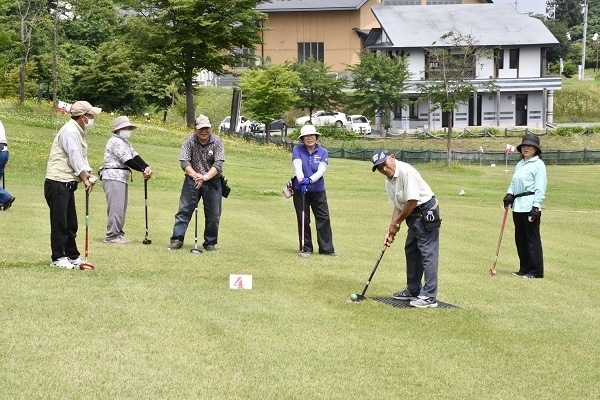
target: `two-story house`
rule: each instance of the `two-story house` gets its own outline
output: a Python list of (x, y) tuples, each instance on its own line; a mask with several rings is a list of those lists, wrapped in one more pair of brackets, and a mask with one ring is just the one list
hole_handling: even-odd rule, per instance
[[(439, 38), (450, 31), (462, 35), (472, 35), (478, 44), (489, 49), (489, 56), (476, 62), (472, 82), (476, 86), (484, 81), (493, 81), (497, 88), (492, 94), (481, 87), (469, 102), (454, 112), (453, 125), (457, 127), (476, 126), (519, 126), (544, 127), (546, 122), (552, 123), (553, 91), (561, 88), (561, 78), (557, 76), (546, 76), (546, 48), (559, 44), (557, 40), (539, 19), (520, 14), (510, 4), (450, 5), (442, 7), (401, 6), (395, 7), (374, 7), (372, 10), (381, 28), (373, 29), (364, 47), (374, 50), (391, 54), (406, 55), (411, 76), (410, 85), (427, 80), (426, 71), (429, 67), (428, 48), (449, 46)], [(430, 114), (431, 104), (421, 100), (395, 112), (391, 127), (408, 129), (423, 127), (439, 129), (445, 120), (439, 111)], [(419, 97), (416, 88), (412, 93), (413, 101)]]
[[(260, 4), (256, 9), (268, 15), (268, 19), (262, 26), (267, 29), (262, 34), (263, 44), (257, 48), (242, 50), (253, 52), (260, 60), (269, 60), (280, 65), (287, 61), (296, 60), (302, 61), (310, 57), (323, 62), (335, 72), (343, 73), (348, 65), (352, 65), (358, 62), (358, 53), (362, 51), (371, 29), (380, 27), (371, 10), (377, 8), (386, 6), (409, 5), (438, 6), (436, 5), (490, 3), (492, 0), (272, 0), (267, 3)], [(431, 8), (427, 7), (426, 13)]]
[[(510, 4), (492, 4), (491, 0), (273, 0), (256, 8), (268, 14), (268, 20), (264, 22), (263, 43), (258, 49), (248, 49), (261, 59), (276, 63), (313, 57), (331, 67), (332, 71), (344, 74), (347, 67), (358, 62), (358, 53), (366, 48), (375, 51), (407, 55), (413, 82), (426, 80), (426, 50), (442, 36), (450, 31), (465, 35), (473, 35), (480, 44), (494, 50), (495, 57), (482, 61), (483, 67), (477, 70), (474, 82), (493, 79), (499, 90), (494, 93), (479, 91), (470, 103), (454, 113), (453, 125), (457, 127), (470, 126), (521, 126), (540, 127), (552, 122), (553, 91), (561, 88), (560, 77), (546, 76), (546, 49), (559, 43), (540, 20), (517, 13)], [(414, 103), (402, 110), (397, 110), (391, 123), (395, 129), (411, 129), (419, 127), (438, 129), (442, 127), (442, 114), (429, 112), (430, 104)], [(418, 98), (415, 90), (411, 98)]]

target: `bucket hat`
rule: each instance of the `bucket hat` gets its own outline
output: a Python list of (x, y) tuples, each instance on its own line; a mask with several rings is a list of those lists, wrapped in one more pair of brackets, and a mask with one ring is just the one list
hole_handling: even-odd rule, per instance
[(527, 145), (534, 146), (541, 155), (542, 151), (540, 143), (540, 140), (538, 136), (530, 133), (525, 135), (524, 136), (521, 143), (517, 146), (517, 150), (520, 154), (522, 145)]
[(127, 116), (118, 116), (114, 121), (114, 128), (112, 132), (116, 132), (122, 129), (129, 127), (133, 129), (137, 128), (138, 127), (133, 124), (132, 124)]
[(313, 135), (320, 136), (320, 133), (316, 131), (316, 128), (312, 125), (308, 124), (310, 125), (304, 125), (301, 129), (300, 134), (298, 137), (298, 139), (302, 138), (304, 136)]

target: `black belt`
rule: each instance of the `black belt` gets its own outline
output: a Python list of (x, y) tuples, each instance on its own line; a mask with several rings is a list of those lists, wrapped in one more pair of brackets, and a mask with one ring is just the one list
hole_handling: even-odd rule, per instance
[(514, 199), (521, 197), (532, 195), (536, 194), (534, 193), (536, 192), (527, 191), (529, 192), (525, 192), (515, 195), (514, 194)]
[(417, 206), (409, 216), (412, 217), (419, 217), (423, 214), (420, 213), (425, 210), (427, 210), (434, 206), (436, 201), (435, 196), (432, 196), (431, 199), (424, 203), (423, 203), (419, 206)]

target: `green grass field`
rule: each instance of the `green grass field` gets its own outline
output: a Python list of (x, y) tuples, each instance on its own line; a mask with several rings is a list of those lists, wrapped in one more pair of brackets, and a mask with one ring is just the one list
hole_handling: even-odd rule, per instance
[[(331, 158), (326, 178), (337, 258), (314, 255), (306, 259), (297, 257), (297, 235), (292, 201), (283, 199), (279, 192), (292, 173), (290, 154), (274, 146), (264, 147), (226, 138), (226, 172), (233, 193), (224, 201), (218, 253), (190, 254), (194, 231), (189, 229), (183, 250), (167, 251), (183, 176), (178, 163), (179, 147), (188, 130), (142, 124), (130, 139), (156, 175), (149, 183), (149, 226), (152, 245), (145, 246), (143, 182), (138, 173), (130, 185), (126, 233), (135, 243), (123, 246), (102, 243), (106, 221), (106, 202), (100, 185), (91, 193), (90, 228), (90, 260), (97, 268), (91, 272), (50, 269), (49, 217), (43, 194), (46, 157), (55, 131), (66, 119), (35, 110), (15, 112), (0, 107), (0, 117), (8, 132), (11, 156), (6, 172), (6, 187), (18, 198), (10, 210), (0, 213), (0, 398), (5, 399), (443, 399), (586, 399), (600, 398), (598, 343), (600, 297), (596, 290), (600, 274), (596, 244), (600, 240), (598, 166), (548, 166), (549, 183), (542, 219), (546, 278), (528, 281), (511, 276), (518, 264), (511, 221), (507, 223), (494, 278), (488, 274), (494, 258), (503, 212), (501, 202), (513, 172), (502, 167), (423, 164), (417, 166), (440, 200), (442, 217), (439, 300), (456, 305), (461, 309), (398, 309), (370, 300), (355, 305), (345, 302), (351, 292), (360, 292), (379, 254), (392, 211), (384, 193), (382, 175), (371, 173), (370, 163)], [(404, 286), (403, 226), (397, 242), (387, 251), (366, 295), (387, 297)], [(98, 168), (113, 119), (104, 114), (88, 137), (93, 168)], [(229, 274), (252, 274), (253, 290), (229, 290)], [(80, 251), (84, 248), (84, 191), (77, 190)]]

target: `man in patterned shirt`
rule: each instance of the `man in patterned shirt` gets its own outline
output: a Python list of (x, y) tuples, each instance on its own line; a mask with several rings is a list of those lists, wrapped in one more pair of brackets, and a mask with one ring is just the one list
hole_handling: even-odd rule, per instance
[(208, 117), (201, 115), (195, 120), (195, 132), (184, 140), (180, 155), (180, 163), (185, 175), (179, 202), (179, 209), (175, 216), (175, 222), (172, 235), (168, 249), (173, 250), (180, 249), (183, 245), (185, 233), (195, 209), (202, 197), (205, 222), (203, 248), (208, 251), (216, 251), (222, 202), (222, 186), (221, 177), (225, 154), (223, 142), (221, 138), (212, 134), (212, 127)]

